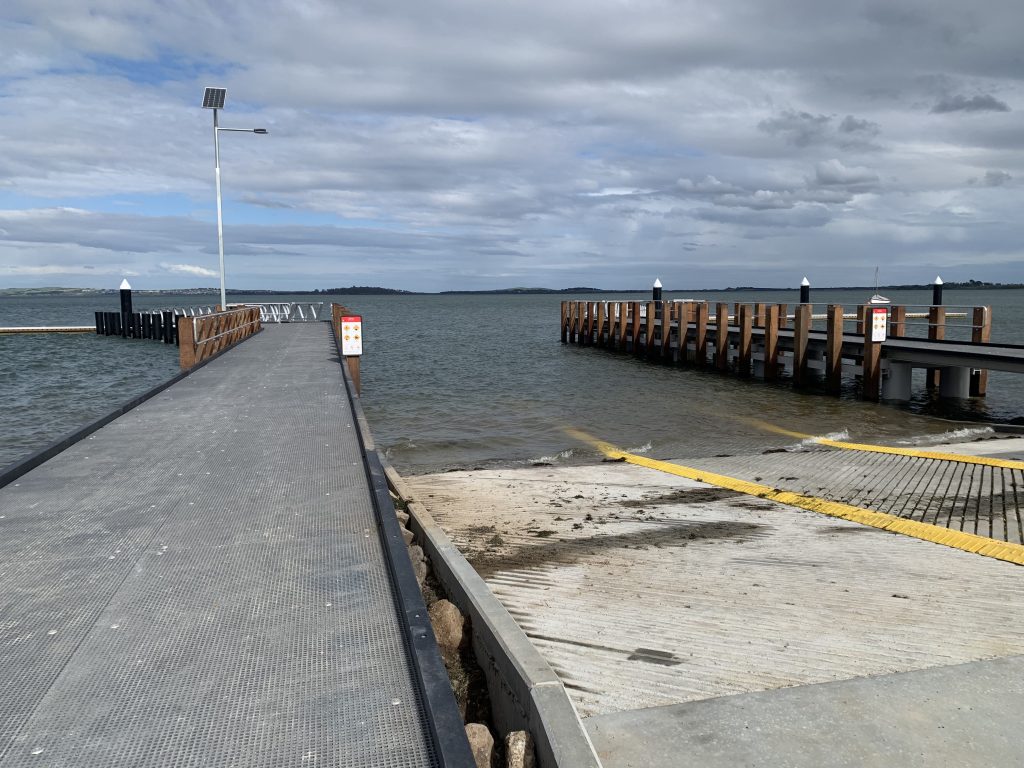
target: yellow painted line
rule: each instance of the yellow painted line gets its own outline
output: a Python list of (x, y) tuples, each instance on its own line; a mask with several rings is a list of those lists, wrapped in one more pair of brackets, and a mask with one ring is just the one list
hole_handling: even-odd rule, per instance
[(785, 429), (761, 420), (751, 419), (750, 423), (763, 430), (803, 440), (810, 440), (817, 444), (848, 450), (879, 453), (987, 466), (1015, 469), (1024, 471), (1024, 462), (987, 457), (973, 456), (951, 453), (918, 450), (914, 449), (837, 441)]
[(773, 488), (768, 486), (681, 465), (652, 459), (623, 451), (613, 445), (579, 430), (567, 428), (567, 434), (596, 448), (609, 458), (624, 460), (629, 463), (765, 499), (839, 518), (965, 551), (1017, 564), (1024, 565), (1024, 546), (946, 528), (819, 498)]

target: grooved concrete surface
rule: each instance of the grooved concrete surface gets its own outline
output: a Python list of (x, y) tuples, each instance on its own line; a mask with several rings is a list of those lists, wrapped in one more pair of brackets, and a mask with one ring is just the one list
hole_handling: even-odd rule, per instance
[(0, 766), (112, 766), (428, 766), (436, 763), (402, 639), (353, 420), (327, 324), (274, 325), (0, 491)]
[[(414, 493), (459, 546), (561, 678), (589, 730), (597, 735), (588, 718), (604, 724), (604, 741), (595, 740), (606, 766), (705, 765), (684, 756), (706, 754), (687, 741), (697, 731), (674, 732), (663, 707), (687, 704), (689, 714), (721, 697), (769, 694), (797, 686), (859, 680), (1024, 654), (1024, 570), (1017, 566), (627, 464), (605, 463), (595, 466), (469, 471), (406, 478)], [(765, 746), (761, 760), (724, 759), (714, 765), (860, 765), (857, 759), (814, 762), (799, 738), (760, 742), (749, 734), (750, 754)], [(822, 716), (820, 727), (869, 739), (881, 724), (859, 708), (852, 719)], [(971, 732), (971, 739), (1012, 732), (1023, 706), (1018, 679), (1002, 722)], [(815, 699), (809, 694), (779, 707), (777, 719), (800, 721)], [(948, 724), (951, 738), (977, 719), (968, 712)], [(948, 677), (939, 692), (959, 704), (956, 677)], [(906, 741), (924, 749), (932, 731), (923, 726)], [(937, 762), (933, 765), (992, 765), (988, 762)], [(655, 720), (645, 731), (637, 726), (647, 715)], [(721, 744), (729, 741), (728, 732), (714, 731)]]
[[(1024, 543), (1024, 473), (1019, 469), (969, 464), (918, 457), (893, 455), (819, 446), (806, 449), (762, 454), (683, 461), (689, 466), (800, 493), (836, 501), (901, 517), (1017, 544)], [(1017, 445), (1020, 439), (987, 440), (976, 445), (997, 450), (1004, 444)]]

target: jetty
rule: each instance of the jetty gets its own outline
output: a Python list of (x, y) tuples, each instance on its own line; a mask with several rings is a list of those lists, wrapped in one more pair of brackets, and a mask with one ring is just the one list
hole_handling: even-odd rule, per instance
[[(358, 406), (330, 323), (267, 326), (225, 353), (205, 355), (174, 381), (131, 408), (5, 471), (0, 480), (0, 668), (0, 766), (154, 766), (171, 764), (241, 766), (474, 766), (468, 743), (377, 457), (361, 437)], [(190, 341), (190, 353), (226, 342), (241, 323)]]
[(797, 304), (790, 315), (786, 304), (744, 303), (711, 305), (702, 301), (656, 301), (644, 302), (562, 301), (560, 317), (561, 342), (597, 347), (676, 365), (689, 365), (775, 381), (787, 375), (798, 388), (820, 382), (828, 393), (839, 395), (845, 377), (860, 379), (860, 395), (867, 400), (910, 400), (914, 369), (926, 370), (925, 385), (945, 398), (966, 398), (986, 395), (989, 370), (1024, 373), (1024, 346), (990, 343), (992, 320), (990, 307), (904, 306), (860, 305), (850, 314), (840, 305), (826, 305), (817, 313), (812, 303)]
[(95, 329), (91, 326), (12, 326), (0, 327), (0, 335), (31, 334), (78, 333), (90, 333)]

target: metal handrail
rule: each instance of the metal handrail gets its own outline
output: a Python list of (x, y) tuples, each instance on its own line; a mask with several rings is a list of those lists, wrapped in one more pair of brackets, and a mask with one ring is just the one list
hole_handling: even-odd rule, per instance
[(325, 302), (270, 302), (266, 303), (254, 303), (242, 304), (233, 306), (258, 307), (260, 311), (262, 321), (272, 323), (297, 322), (314, 322), (319, 320)]

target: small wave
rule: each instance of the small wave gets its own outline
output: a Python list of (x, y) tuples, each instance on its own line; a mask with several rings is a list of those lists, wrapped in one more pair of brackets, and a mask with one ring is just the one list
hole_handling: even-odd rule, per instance
[(652, 442), (648, 442), (643, 445), (639, 447), (627, 449), (627, 453), (642, 454), (649, 452), (652, 448)]
[(806, 448), (815, 446), (819, 441), (826, 440), (836, 442), (845, 442), (850, 440), (850, 432), (846, 429), (821, 435), (813, 436), (804, 439), (797, 444), (786, 448), (790, 451), (799, 451)]
[(990, 436), (996, 434), (991, 427), (964, 427), (942, 433), (916, 436), (904, 440), (896, 441), (901, 445), (922, 446), (971, 441), (977, 438)]
[(560, 460), (566, 460), (572, 458), (574, 455), (574, 449), (568, 449), (553, 455), (543, 456), (538, 458), (530, 459), (526, 462), (530, 464), (545, 463), (553, 463)]

